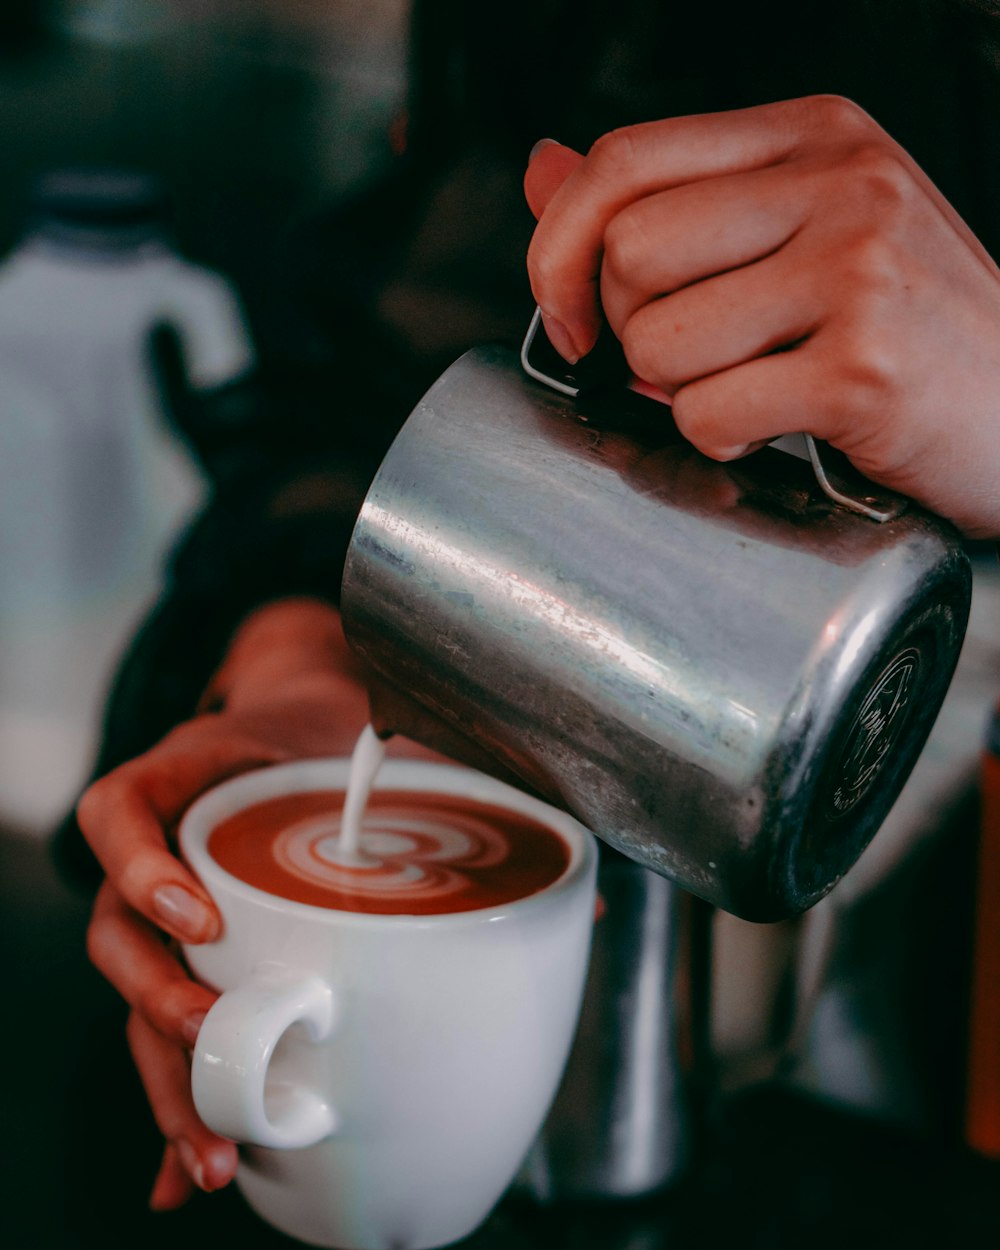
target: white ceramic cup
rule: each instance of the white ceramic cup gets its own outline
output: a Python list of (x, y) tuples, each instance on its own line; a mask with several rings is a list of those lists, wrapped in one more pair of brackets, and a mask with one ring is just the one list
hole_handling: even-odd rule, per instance
[(373, 915), (308, 905), (263, 892), (230, 874), (207, 854), (206, 840), (216, 825), (251, 804), (293, 792), (345, 788), (349, 760), (319, 760), (280, 765), (237, 777), (203, 796), (186, 813), (179, 832), (183, 855), (214, 898), (225, 922), (222, 937), (214, 943), (184, 948), (192, 972), (222, 994), (202, 1025), (193, 1056), (192, 1083), (197, 1112), (210, 1128), (243, 1144), (236, 1181), (252, 1207), (274, 1226), (308, 1243), (359, 1250), (442, 1246), (471, 1233), (501, 1197), (543, 1122), (569, 1052), (583, 991), (594, 908), (596, 849), (592, 835), (566, 814), (479, 773), (449, 765), (390, 760), (381, 768), (375, 787), (463, 796), (531, 817), (563, 837), (570, 860), (560, 877), (536, 894), (488, 909), (429, 915)]

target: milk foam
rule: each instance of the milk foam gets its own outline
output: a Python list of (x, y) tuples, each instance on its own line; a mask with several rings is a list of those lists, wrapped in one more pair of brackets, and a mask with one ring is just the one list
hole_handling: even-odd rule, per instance
[(321, 816), (303, 818), (282, 831), (274, 841), (273, 856), (277, 866), (305, 883), (351, 894), (384, 897), (417, 895), (425, 903), (471, 889), (469, 870), (482, 870), (504, 863), (510, 852), (509, 840), (493, 824), (477, 815), (448, 808), (415, 813), (409, 806), (379, 807), (376, 827), (364, 828), (361, 853), (349, 862), (343, 850), (343, 828), (337, 817)]
[(370, 726), (362, 732), (352, 757), (346, 790), (310, 789), (279, 794), (239, 810), (218, 825), (209, 836), (208, 851), (227, 872), (265, 892), (312, 905), (373, 914), (432, 914), (492, 907), (535, 893), (557, 879), (569, 861), (565, 841), (543, 823), (505, 807), (501, 802), (478, 802), (461, 793), (374, 783), (385, 752)]

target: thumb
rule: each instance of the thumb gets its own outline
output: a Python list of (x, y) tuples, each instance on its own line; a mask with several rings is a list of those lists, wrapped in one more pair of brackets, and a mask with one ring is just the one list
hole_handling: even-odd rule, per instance
[(536, 219), (540, 217), (550, 201), (566, 179), (584, 160), (583, 155), (553, 140), (543, 139), (538, 142), (532, 150), (524, 179), (524, 190), (530, 208)]

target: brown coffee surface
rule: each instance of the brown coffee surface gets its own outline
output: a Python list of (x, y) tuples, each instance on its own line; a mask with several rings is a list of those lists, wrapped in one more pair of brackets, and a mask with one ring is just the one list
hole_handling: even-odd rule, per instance
[(507, 809), (447, 795), (397, 790), (377, 790), (371, 794), (365, 815), (361, 846), (365, 861), (347, 864), (338, 858), (338, 837), (344, 794), (333, 791), (295, 793), (254, 804), (221, 823), (210, 834), (207, 845), (212, 858), (230, 874), (272, 895), (316, 906), (373, 914), (438, 914), (494, 907), (537, 893), (557, 879), (569, 864), (569, 849), (562, 837), (541, 823)]

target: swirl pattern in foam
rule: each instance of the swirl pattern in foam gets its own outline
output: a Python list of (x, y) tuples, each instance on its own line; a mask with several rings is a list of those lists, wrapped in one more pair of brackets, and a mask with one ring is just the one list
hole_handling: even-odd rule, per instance
[(560, 876), (570, 861), (568, 848), (556, 832), (518, 813), (452, 796), (422, 792), (374, 791), (366, 811), (358, 854), (344, 853), (340, 835), (343, 795), (330, 792), (302, 792), (258, 803), (223, 822), (211, 834), (207, 848), (221, 867), (255, 887), (293, 900), (343, 910), (385, 914), (432, 914), (494, 906), (538, 892)]
[(324, 817), (304, 820), (283, 831), (274, 841), (274, 858), (282, 868), (305, 881), (327, 888), (350, 891), (356, 895), (376, 894), (384, 899), (392, 894), (428, 902), (471, 888), (469, 869), (481, 869), (502, 863), (510, 851), (508, 841), (497, 828), (471, 812), (427, 812), (417, 817), (410, 809), (385, 807), (378, 813), (377, 824), (367, 819), (362, 825), (361, 854), (355, 862), (345, 862), (340, 852), (340, 819)]

